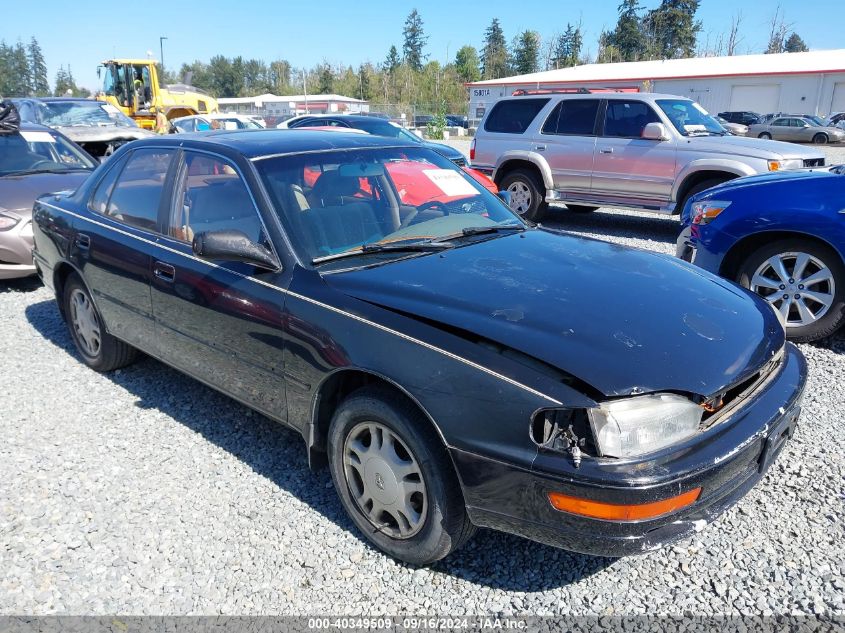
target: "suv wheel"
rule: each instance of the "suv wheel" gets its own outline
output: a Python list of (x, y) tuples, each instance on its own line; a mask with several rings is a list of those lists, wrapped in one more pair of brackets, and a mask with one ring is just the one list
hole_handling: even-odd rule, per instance
[(740, 284), (762, 296), (781, 314), (786, 324), (787, 337), (800, 342), (812, 341), (833, 334), (845, 321), (845, 266), (837, 254), (828, 247), (808, 239), (792, 238), (777, 241), (757, 249), (741, 264), (737, 280)]
[(763, 139), (772, 139), (772, 135), (770, 133), (766, 132), (763, 132), (758, 135), (758, 138)]
[(824, 144), (828, 143), (828, 138), (826, 134), (822, 133), (819, 133), (813, 136), (812, 142), (815, 144)]
[(441, 559), (465, 543), (476, 531), (469, 520), (456, 474), (440, 440), (417, 409), (388, 391), (378, 388), (364, 388), (350, 395), (335, 412), (328, 434), (328, 453), (331, 476), (344, 508), (361, 532), (378, 548), (389, 555), (412, 565), (426, 565)]
[(508, 172), (500, 182), (499, 186), (510, 193), (510, 209), (525, 219), (535, 222), (540, 221), (545, 215), (548, 209), (548, 205), (545, 201), (545, 188), (539, 180), (536, 174), (524, 169), (520, 169)]
[(691, 197), (700, 192), (715, 186), (730, 179), (726, 177), (724, 178), (713, 178), (702, 181), (692, 186), (686, 193), (681, 201), (677, 205), (675, 211), (675, 215), (680, 215)]

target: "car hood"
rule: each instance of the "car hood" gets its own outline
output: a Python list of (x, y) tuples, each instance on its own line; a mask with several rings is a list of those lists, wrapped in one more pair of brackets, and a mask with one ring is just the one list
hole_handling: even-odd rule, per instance
[(425, 141), (423, 145), (439, 153), (452, 161), (462, 159), (466, 162), (466, 158), (461, 151), (451, 146), (444, 144)]
[(75, 171), (61, 174), (47, 173), (0, 177), (0, 209), (10, 210), (23, 217), (30, 217), (33, 204), (36, 198), (44, 194), (77, 189), (81, 183), (85, 181), (91, 172), (87, 171)]
[(50, 126), (62, 133), (76, 143), (99, 142), (115, 140), (132, 140), (156, 136), (154, 132), (137, 127), (110, 125), (102, 126)]
[(813, 182), (822, 179), (836, 177), (843, 178), (842, 175), (831, 172), (829, 168), (816, 168), (814, 169), (789, 170), (770, 172), (730, 180), (708, 189), (696, 196), (696, 199), (713, 199), (726, 192), (762, 185), (770, 186), (774, 183), (786, 183), (801, 182), (810, 187)]
[(380, 266), (324, 275), (325, 282), (342, 293), (458, 333), (473, 333), (543, 361), (583, 381), (607, 396), (668, 390), (709, 396), (755, 371), (784, 345), (783, 331), (773, 311), (762, 300), (732, 284), (674, 258), (603, 242), (540, 230), (529, 230), (522, 234), (501, 237), (435, 254), (406, 259)]
[(747, 137), (726, 135), (727, 136), (709, 136), (689, 137), (684, 140), (690, 141), (690, 148), (696, 151), (717, 153), (729, 158), (729, 154), (740, 155), (763, 159), (779, 159), (796, 158), (807, 159), (824, 158), (825, 154), (821, 150), (803, 147), (792, 143)]

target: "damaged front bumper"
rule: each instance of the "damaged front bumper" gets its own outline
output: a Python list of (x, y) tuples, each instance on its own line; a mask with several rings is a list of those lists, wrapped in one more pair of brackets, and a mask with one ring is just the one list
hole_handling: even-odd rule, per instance
[[(585, 554), (614, 557), (645, 552), (686, 537), (701, 529), (744, 496), (763, 476), (791, 436), (797, 424), (807, 371), (804, 358), (794, 345), (787, 343), (784, 358), (776, 376), (728, 419), (710, 428), (692, 442), (677, 448), (674, 452), (639, 461), (594, 460), (575, 470), (565, 456), (536, 460), (534, 469), (528, 470), (455, 449), (452, 455), (462, 481), (470, 519), (477, 525), (517, 534), (542, 543)], [(554, 492), (608, 504), (647, 504), (676, 496), (701, 487), (700, 497), (692, 505), (657, 518), (634, 521), (614, 521), (589, 518), (556, 510), (551, 505), (548, 494)]]

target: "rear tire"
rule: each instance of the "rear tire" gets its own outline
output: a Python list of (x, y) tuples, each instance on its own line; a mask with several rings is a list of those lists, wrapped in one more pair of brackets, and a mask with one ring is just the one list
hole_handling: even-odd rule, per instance
[(823, 133), (819, 133), (813, 136), (812, 142), (815, 144), (828, 144), (828, 136)]
[[(827, 246), (811, 240), (799, 238), (789, 238), (766, 244), (755, 251), (740, 265), (737, 281), (741, 285), (756, 292), (787, 316), (786, 337), (797, 342), (809, 342), (831, 335), (845, 323), (845, 266), (836, 252)], [(779, 259), (788, 278), (781, 279), (772, 263), (776, 264)], [(804, 315), (811, 313), (820, 317), (802, 322), (802, 312), (799, 308), (799, 301), (804, 305)], [(803, 255), (808, 256), (809, 260), (797, 276), (798, 258)], [(827, 301), (826, 296), (830, 297), (826, 311), (822, 312), (823, 303), (815, 300), (820, 299)], [(817, 280), (810, 283), (800, 283), (812, 276)], [(812, 293), (816, 299), (811, 299), (808, 295), (800, 296), (805, 292)], [(830, 281), (820, 280), (829, 275)]]
[(541, 221), (548, 211), (548, 205), (545, 200), (546, 191), (543, 184), (535, 173), (526, 169), (517, 169), (506, 174), (499, 182), (499, 187), (511, 193), (510, 207), (513, 212), (530, 221), (535, 222)]
[(468, 541), (477, 529), (469, 520), (460, 486), (452, 464), (440, 439), (419, 410), (387, 389), (368, 387), (356, 391), (343, 401), (333, 416), (328, 436), (328, 453), (331, 476), (344, 508), (357, 527), (375, 546), (388, 555), (412, 565), (427, 565), (445, 557)]
[(77, 275), (73, 274), (65, 282), (63, 295), (64, 309), (70, 334), (76, 348), (85, 363), (95, 371), (106, 372), (129, 365), (137, 359), (138, 353), (136, 349), (107, 333), (88, 290)]
[(566, 204), (567, 209), (571, 212), (576, 213), (589, 213), (593, 212), (600, 207), (582, 205), (574, 204)]
[(770, 133), (763, 132), (758, 135), (758, 138), (763, 139), (769, 140), (773, 138), (772, 137)]

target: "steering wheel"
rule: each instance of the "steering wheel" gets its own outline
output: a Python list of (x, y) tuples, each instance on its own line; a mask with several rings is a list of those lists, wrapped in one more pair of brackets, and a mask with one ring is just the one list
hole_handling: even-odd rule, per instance
[(449, 210), (447, 205), (441, 201), (431, 200), (420, 205), (410, 212), (400, 224), (400, 228), (405, 228), (411, 224), (412, 222), (420, 212), (429, 209), (434, 209), (439, 208), (445, 216), (449, 216)]
[(57, 164), (53, 161), (48, 159), (43, 159), (37, 161), (31, 165), (30, 164), (29, 170), (34, 170), (43, 165), (52, 165)]

